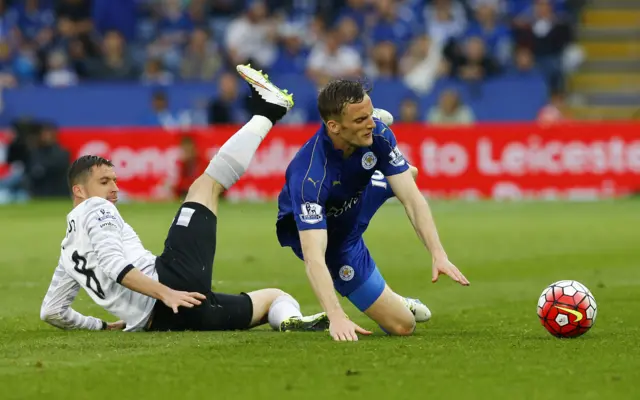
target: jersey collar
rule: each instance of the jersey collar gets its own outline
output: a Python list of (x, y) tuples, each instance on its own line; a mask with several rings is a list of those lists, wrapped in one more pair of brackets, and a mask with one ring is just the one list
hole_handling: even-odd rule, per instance
[[(335, 148), (333, 143), (329, 136), (325, 125), (323, 124), (319, 133), (325, 149), (325, 153), (331, 157), (336, 159), (345, 160), (343, 157), (345, 153), (341, 150)], [(356, 149), (349, 159), (352, 157), (357, 156), (366, 148), (360, 148)]]

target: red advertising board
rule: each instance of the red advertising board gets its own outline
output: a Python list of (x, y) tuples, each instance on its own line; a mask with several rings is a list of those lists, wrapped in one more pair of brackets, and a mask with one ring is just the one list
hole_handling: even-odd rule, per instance
[[(421, 169), (417, 184), (424, 193), (433, 197), (518, 199), (523, 198), (594, 198), (618, 196), (640, 191), (640, 123), (598, 123), (542, 126), (535, 124), (506, 124), (448, 128), (433, 127), (416, 124), (397, 124), (393, 126), (400, 148), (411, 163)], [(85, 154), (98, 154), (111, 159), (115, 164), (120, 187), (128, 196), (153, 200), (167, 197), (176, 176), (180, 134), (153, 128), (92, 129), (62, 129), (59, 142), (75, 157)], [(274, 199), (282, 187), (286, 166), (298, 149), (316, 130), (317, 126), (278, 127), (271, 131), (261, 146), (246, 174), (229, 193), (231, 199)], [(188, 132), (208, 158), (235, 132), (236, 126)], [(6, 136), (0, 138), (0, 149), (8, 141)]]

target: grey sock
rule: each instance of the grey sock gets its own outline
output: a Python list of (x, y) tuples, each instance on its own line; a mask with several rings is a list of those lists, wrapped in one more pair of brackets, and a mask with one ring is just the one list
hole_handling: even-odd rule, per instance
[(246, 171), (241, 164), (233, 158), (227, 154), (219, 152), (211, 161), (205, 172), (219, 183), (226, 189), (228, 189), (236, 183), (244, 173)]

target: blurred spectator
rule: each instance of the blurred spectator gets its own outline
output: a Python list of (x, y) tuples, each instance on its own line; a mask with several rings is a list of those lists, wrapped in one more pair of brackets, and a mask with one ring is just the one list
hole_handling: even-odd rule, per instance
[(69, 68), (67, 58), (64, 52), (59, 50), (49, 53), (47, 71), (44, 77), (44, 84), (50, 87), (62, 87), (73, 86), (78, 83), (78, 77), (74, 70)]
[(17, 24), (19, 28), (22, 39), (29, 42), (35, 43), (42, 47), (49, 45), (54, 37), (55, 20), (53, 10), (45, 6), (38, 0), (25, 0), (18, 3), (15, 9), (17, 16)]
[(280, 34), (281, 42), (279, 47), (277, 56), (274, 63), (269, 70), (281, 74), (294, 74), (303, 75), (305, 71), (307, 59), (309, 55), (309, 51), (304, 47), (303, 36), (304, 33), (297, 30), (295, 26), (288, 24), (283, 24), (280, 28)]
[(28, 200), (27, 184), (25, 170), (29, 157), (30, 147), (33, 147), (29, 142), (36, 132), (37, 126), (30, 121), (17, 121), (12, 124), (10, 132), (12, 139), (7, 149), (6, 162), (9, 167), (9, 173), (0, 179), (0, 204), (15, 202), (22, 202)]
[(32, 198), (48, 198), (65, 197), (69, 196), (67, 184), (67, 172), (70, 162), (70, 156), (68, 152), (60, 146), (57, 140), (57, 127), (49, 123), (43, 123), (35, 137), (33, 148), (30, 148), (25, 170), (29, 189), (29, 193)]
[[(108, 31), (104, 38), (102, 48), (102, 53), (99, 58), (88, 61), (86, 65), (88, 77), (98, 80), (136, 80), (139, 74), (137, 69), (133, 61), (126, 48), (122, 35), (116, 31)], [(77, 0), (67, 0), (70, 1), (79, 1)]]
[(355, 21), (360, 31), (362, 31), (366, 28), (367, 22), (367, 16), (370, 15), (367, 0), (346, 0), (346, 4), (341, 10), (338, 18), (339, 20), (345, 18), (345, 17), (350, 18)]
[(146, 84), (153, 85), (168, 85), (173, 82), (174, 78), (172, 73), (164, 69), (163, 62), (159, 59), (149, 59), (146, 63), (143, 73), (141, 77), (141, 81)]
[(461, 102), (459, 95), (455, 90), (444, 90), (440, 96), (438, 105), (430, 109), (427, 118), (428, 122), (435, 125), (466, 125), (474, 123), (475, 118), (472, 110)]
[(181, 64), (180, 73), (182, 79), (189, 80), (198, 80), (209, 81), (213, 79), (220, 69), (222, 65), (221, 60), (221, 56), (216, 45), (210, 39), (208, 31), (203, 28), (196, 28), (192, 33)]
[(33, 84), (38, 80), (39, 68), (39, 60), (35, 45), (33, 43), (23, 40), (13, 52), (12, 57), (12, 71), (14, 76), (19, 84)]
[(429, 36), (434, 40), (438, 42), (447, 42), (451, 39), (459, 38), (464, 32), (467, 26), (467, 18), (464, 9), (460, 3), (455, 0), (433, 0), (425, 9), (425, 18)]
[(440, 78), (449, 75), (450, 71), (450, 65), (443, 56), (442, 51), (442, 44), (431, 40), (425, 34), (414, 39), (409, 49), (400, 61), (400, 71), (404, 78), (404, 83), (410, 88), (417, 93), (424, 94), (430, 92), (435, 82)]
[(210, 125), (222, 124), (243, 123), (248, 120), (248, 116), (246, 98), (239, 98), (238, 81), (236, 75), (229, 73), (225, 73), (220, 78), (218, 87), (220, 92), (217, 97), (209, 103), (209, 116), (208, 120)]
[(180, 150), (181, 152), (177, 163), (178, 171), (178, 178), (174, 188), (174, 194), (176, 198), (183, 199), (188, 192), (189, 188), (196, 178), (198, 178), (207, 167), (209, 163), (209, 159), (199, 152), (194, 140), (188, 136), (182, 136), (180, 143)]
[(537, 121), (541, 123), (546, 124), (561, 122), (570, 119), (570, 114), (565, 101), (564, 93), (558, 90), (554, 90), (551, 95), (549, 103), (540, 110), (537, 117)]
[(413, 14), (410, 12), (399, 13), (400, 4), (395, 0), (378, 0), (375, 2), (377, 19), (370, 31), (371, 38), (374, 43), (387, 42), (395, 43), (398, 48), (403, 49), (407, 46), (417, 28)]
[(0, 3), (0, 23), (1, 27), (0, 32), (0, 40), (8, 43), (12, 46), (20, 40), (20, 32), (17, 19), (18, 18), (15, 10), (10, 9), (8, 4), (6, 0), (2, 0)]
[(14, 73), (13, 63), (12, 56), (12, 51), (7, 42), (0, 39), (0, 87), (13, 87), (17, 85), (17, 80)]
[(173, 71), (178, 70), (182, 55), (182, 49), (186, 44), (193, 27), (193, 23), (189, 15), (183, 6), (180, 0), (162, 0), (161, 14), (156, 29), (157, 35), (157, 39), (149, 46), (148, 51), (150, 57), (162, 59), (164, 65)]
[(144, 125), (149, 126), (160, 126), (168, 130), (176, 130), (186, 128), (191, 125), (190, 117), (188, 112), (178, 112), (171, 110), (168, 98), (164, 91), (158, 90), (153, 93), (152, 96), (151, 109), (149, 115), (145, 118)]
[(341, 42), (345, 45), (350, 47), (357, 51), (361, 56), (364, 56), (366, 52), (365, 44), (360, 34), (361, 33), (357, 24), (353, 18), (349, 17), (343, 17), (337, 25), (337, 29), (340, 37)]
[(468, 37), (462, 45), (462, 48), (452, 55), (450, 60), (452, 65), (451, 72), (451, 76), (457, 77), (463, 80), (470, 81), (479, 81), (497, 74), (500, 70), (496, 61), (487, 53), (485, 44), (481, 37)]
[(342, 44), (338, 32), (333, 30), (326, 33), (324, 40), (314, 46), (309, 57), (307, 67), (307, 73), (318, 85), (327, 79), (338, 78), (358, 77), (362, 71), (362, 61), (360, 55), (353, 49)]
[(486, 44), (487, 52), (501, 64), (505, 65), (509, 62), (512, 52), (512, 42), (511, 33), (509, 29), (506, 25), (499, 21), (499, 12), (498, 8), (500, 4), (498, 0), (475, 0), (475, 17), (476, 21), (471, 24), (466, 32), (465, 36), (470, 37), (481, 37)]
[(514, 53), (514, 60), (515, 68), (516, 72), (521, 73), (527, 73), (531, 72), (535, 70), (535, 62), (534, 57), (532, 52), (529, 48), (523, 47), (518, 47)]
[(414, 99), (410, 98), (405, 98), (402, 102), (400, 108), (400, 115), (399, 122), (411, 123), (418, 122), (420, 118), (419, 113), (419, 108), (418, 104)]
[(65, 39), (81, 36), (88, 36), (92, 33), (94, 26), (91, 17), (92, 15), (91, 4), (89, 0), (59, 0), (55, 10), (58, 33)]
[(254, 0), (250, 0), (245, 13), (233, 21), (228, 28), (225, 40), (231, 63), (234, 65), (250, 62), (254, 66), (263, 69), (270, 67), (275, 60), (277, 54), (276, 41), (277, 32), (276, 25), (267, 18), (267, 9), (264, 1)]
[(188, 0), (188, 15), (191, 21), (195, 27), (204, 28), (208, 25), (208, 10), (210, 3), (208, 0)]
[(70, 41), (68, 48), (69, 60), (71, 68), (75, 71), (76, 75), (80, 78), (86, 78), (89, 76), (88, 65), (90, 57), (91, 52), (87, 49), (88, 43), (79, 39), (74, 39)]
[(326, 25), (324, 20), (317, 16), (311, 20), (309, 24), (306, 28), (306, 32), (302, 30), (303, 36), (304, 34), (303, 40), (306, 47), (311, 47), (318, 43), (323, 38), (326, 31)]
[(572, 29), (568, 22), (557, 15), (552, 6), (550, 0), (535, 0), (533, 18), (527, 23), (522, 22), (517, 31), (518, 42), (532, 48), (538, 67), (544, 75), (550, 88), (554, 90), (564, 88), (563, 54), (573, 39)]
[(398, 73), (398, 61), (396, 45), (392, 42), (388, 41), (384, 41), (377, 44), (373, 47), (371, 61), (365, 69), (366, 76), (372, 78), (385, 79), (391, 79), (396, 77)]

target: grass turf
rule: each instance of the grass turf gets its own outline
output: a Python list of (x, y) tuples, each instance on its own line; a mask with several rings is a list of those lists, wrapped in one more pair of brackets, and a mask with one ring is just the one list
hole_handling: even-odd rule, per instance
[[(633, 398), (640, 375), (640, 330), (636, 319), (640, 314), (640, 234), (640, 202), (634, 201), (590, 203), (438, 203), (433, 206), (445, 248), (473, 285), (464, 289), (443, 276), (438, 284), (430, 284), (430, 256), (421, 246), (398, 204), (389, 204), (382, 208), (366, 234), (367, 243), (389, 285), (403, 295), (419, 297), (432, 309), (433, 319), (408, 338), (388, 337), (346, 302), (342, 302), (353, 320), (376, 333), (355, 343), (333, 343), (326, 333), (277, 333), (263, 327), (249, 332), (208, 333), (126, 334), (119, 332), (63, 332), (39, 321), (39, 308), (57, 261), (60, 242), (64, 234), (68, 203), (46, 203), (0, 208), (2, 255), (0, 262), (0, 376), (2, 399), (27, 398), (105, 399), (176, 398), (248, 399), (265, 398), (329, 398), (346, 395), (349, 399), (394, 398), (560, 398), (567, 399)], [(271, 204), (223, 205), (220, 213), (218, 246), (213, 285), (217, 291), (231, 292), (276, 286), (297, 297), (306, 313), (320, 311), (299, 261), (286, 249), (280, 248), (274, 234), (275, 205)], [(577, 279), (592, 290), (600, 309), (595, 327), (580, 339), (560, 340), (549, 335), (536, 319), (537, 298), (546, 285), (561, 279)], [(150, 251), (159, 252), (177, 204), (131, 204), (120, 206), (122, 215), (135, 228)], [(99, 317), (109, 318), (82, 293), (73, 305), (76, 310)]]

